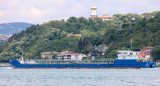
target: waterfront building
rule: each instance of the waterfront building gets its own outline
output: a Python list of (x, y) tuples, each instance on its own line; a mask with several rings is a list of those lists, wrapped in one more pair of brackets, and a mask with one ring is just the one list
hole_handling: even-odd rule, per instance
[(70, 51), (66, 50), (68, 51), (58, 52), (55, 51), (51, 52), (43, 52), (41, 53), (41, 57), (44, 59), (53, 59), (53, 56), (57, 56), (55, 57), (58, 58), (60, 60), (82, 60), (83, 57), (85, 57), (87, 56), (81, 53), (78, 53)]
[(105, 44), (103, 44), (96, 46), (97, 45), (93, 46), (92, 45), (92, 49), (88, 54), (88, 56), (103, 56), (108, 48), (109, 47)]
[(53, 51), (53, 52), (48, 51), (50, 52), (43, 52), (41, 53), (41, 57), (44, 59), (54, 59), (52, 58), (55, 54), (56, 55), (60, 52)]
[(152, 61), (153, 60), (152, 53), (152, 49), (155, 47), (153, 47), (149, 46), (151, 47), (146, 47), (142, 48), (141, 52), (140, 50), (140, 55), (144, 58), (143, 61)]
[(57, 53), (57, 57), (60, 61), (60, 59), (67, 60), (82, 60), (83, 57), (85, 57), (87, 56), (81, 53), (78, 53), (70, 51), (62, 51), (64, 52), (60, 52), (58, 55)]

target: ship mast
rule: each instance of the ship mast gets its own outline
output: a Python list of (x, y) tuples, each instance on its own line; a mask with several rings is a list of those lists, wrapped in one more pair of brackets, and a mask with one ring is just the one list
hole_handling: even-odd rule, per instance
[(21, 60), (24, 61), (23, 54), (23, 47), (22, 49), (22, 53)]
[(23, 47), (22, 50), (22, 54), (20, 62), (22, 65), (24, 63), (23, 52)]
[(131, 45), (131, 51), (132, 49), (132, 42), (133, 44), (132, 37), (130, 41)]
[(22, 59), (23, 57), (23, 48), (22, 50)]

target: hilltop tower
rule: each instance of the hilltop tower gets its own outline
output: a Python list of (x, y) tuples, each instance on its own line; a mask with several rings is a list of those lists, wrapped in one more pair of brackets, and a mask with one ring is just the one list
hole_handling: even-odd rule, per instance
[(91, 7), (91, 14), (89, 18), (92, 19), (99, 18), (103, 20), (104, 21), (111, 21), (112, 19), (112, 17), (107, 14), (105, 14), (102, 16), (98, 16), (96, 11), (97, 9), (97, 7), (95, 5)]
[(96, 11), (97, 7), (96, 6), (92, 6), (91, 9), (91, 17), (97, 17), (97, 15)]

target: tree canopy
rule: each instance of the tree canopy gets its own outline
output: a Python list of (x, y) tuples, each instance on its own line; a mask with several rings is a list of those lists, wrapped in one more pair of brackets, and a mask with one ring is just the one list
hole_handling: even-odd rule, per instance
[[(35, 25), (28, 28), (20, 33), (15, 34), (5, 43), (1, 45), (0, 46), (0, 60), (3, 61), (7, 61), (10, 59), (18, 58), (21, 57), (22, 51), (23, 49), (24, 53), (24, 58), (40, 58), (40, 54), (41, 52), (50, 51), (59, 51), (68, 50), (86, 54), (90, 51), (90, 46), (105, 44), (109, 46), (109, 48), (106, 52), (104, 57), (109, 58), (116, 58), (116, 51), (124, 48), (125, 49), (129, 49), (131, 48), (130, 43), (131, 37), (133, 40), (133, 46), (132, 50), (139, 50), (143, 47), (150, 46), (156, 47), (156, 46), (160, 45), (160, 34), (159, 36), (160, 30), (160, 12), (158, 11), (149, 14), (147, 13), (141, 14), (143, 15), (134, 14), (128, 13), (130, 14), (115, 14), (112, 20), (110, 21), (104, 21), (98, 18), (96, 19), (88, 19), (84, 17), (78, 17), (80, 18), (72, 17), (71, 17), (67, 20), (55, 20), (44, 23), (40, 25)], [(68, 34), (80, 34), (83, 36), (77, 37), (67, 37)], [(154, 53), (159, 51), (157, 48)], [(156, 57), (155, 55), (155, 59), (160, 59)]]

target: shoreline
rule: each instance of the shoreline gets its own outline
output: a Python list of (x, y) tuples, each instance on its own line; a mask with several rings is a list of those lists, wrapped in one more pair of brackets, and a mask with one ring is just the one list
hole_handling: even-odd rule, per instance
[(9, 63), (0, 63), (0, 67), (11, 67), (11, 64)]

